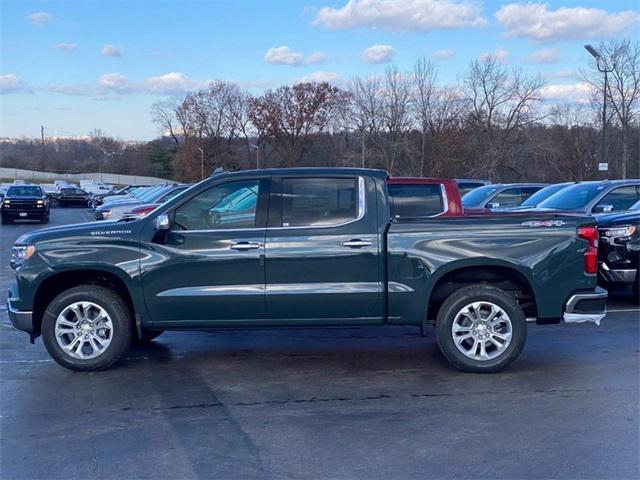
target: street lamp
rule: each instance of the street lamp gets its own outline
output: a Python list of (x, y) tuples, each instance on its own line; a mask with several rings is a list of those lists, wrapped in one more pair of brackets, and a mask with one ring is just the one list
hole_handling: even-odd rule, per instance
[(608, 78), (608, 74), (614, 70), (615, 66), (615, 57), (618, 52), (615, 52), (611, 60), (612, 61), (610, 66), (607, 61), (597, 49), (591, 45), (588, 44), (583, 46), (596, 60), (597, 69), (604, 74), (603, 102), (602, 117), (602, 125), (601, 148), (602, 162), (606, 164), (606, 130), (607, 118), (606, 114), (607, 106)]
[(256, 150), (256, 169), (259, 169), (259, 156), (260, 146), (256, 144), (253, 144), (249, 146), (251, 147), (251, 148)]
[(202, 148), (198, 147), (198, 149), (201, 155), (200, 154), (201, 158), (201, 180), (204, 179), (204, 152)]

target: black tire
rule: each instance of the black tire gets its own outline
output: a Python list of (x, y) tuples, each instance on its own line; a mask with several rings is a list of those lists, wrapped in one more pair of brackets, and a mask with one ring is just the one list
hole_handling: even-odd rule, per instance
[[(473, 285), (459, 289), (449, 296), (442, 305), (438, 313), (436, 327), (437, 340), (441, 352), (450, 363), (458, 369), (464, 372), (475, 373), (494, 373), (504, 369), (517, 359), (525, 345), (527, 334), (527, 327), (524, 312), (513, 296), (498, 288), (485, 285)], [(456, 345), (452, 328), (457, 315), (465, 306), (478, 301), (492, 303), (502, 309), (508, 316), (511, 321), (511, 340), (503, 352), (493, 359), (481, 360), (471, 358), (460, 351)]]
[[(133, 331), (131, 313), (127, 305), (119, 295), (105, 287), (93, 285), (82, 285), (68, 290), (58, 295), (48, 306), (42, 319), (42, 334), (45, 347), (54, 360), (63, 367), (77, 371), (97, 371), (106, 369), (122, 359), (130, 347)], [(63, 350), (56, 340), (55, 335), (55, 325), (57, 317), (69, 304), (82, 301), (91, 302), (98, 305), (106, 311), (111, 319), (113, 327), (111, 342), (99, 356), (91, 359), (79, 359), (71, 356)]]
[(142, 331), (142, 335), (140, 337), (136, 332), (135, 338), (135, 342), (139, 344), (144, 344), (152, 341), (163, 333), (164, 333), (164, 330), (152, 330), (146, 329)]
[(56, 208), (60, 206), (60, 202), (56, 199), (51, 199), (50, 202), (50, 207), (52, 208)]

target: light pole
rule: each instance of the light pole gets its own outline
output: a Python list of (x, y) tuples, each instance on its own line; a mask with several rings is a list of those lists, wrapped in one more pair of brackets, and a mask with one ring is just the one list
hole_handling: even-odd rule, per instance
[(602, 162), (606, 163), (606, 135), (607, 115), (606, 117), (607, 105), (608, 79), (608, 74), (614, 70), (615, 66), (615, 53), (610, 66), (607, 61), (598, 50), (591, 45), (588, 44), (583, 47), (596, 59), (596, 65), (599, 72), (604, 73), (603, 99), (602, 120), (601, 148)]
[(256, 144), (253, 144), (249, 146), (251, 147), (251, 148), (256, 150), (256, 169), (259, 169), (259, 158), (260, 146)]
[(201, 167), (201, 180), (204, 179), (204, 151), (202, 148), (198, 147), (199, 153), (200, 151)]

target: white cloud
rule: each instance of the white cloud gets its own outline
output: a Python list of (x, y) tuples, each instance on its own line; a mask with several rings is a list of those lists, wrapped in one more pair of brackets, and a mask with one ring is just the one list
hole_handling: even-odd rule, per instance
[(578, 7), (562, 7), (551, 11), (546, 3), (512, 3), (502, 6), (495, 14), (496, 19), (506, 30), (506, 37), (526, 37), (538, 41), (547, 41), (559, 39), (580, 39), (609, 37), (622, 34), (626, 30), (640, 22), (640, 13), (630, 10), (614, 13), (610, 13), (602, 9)]
[(425, 31), (465, 27), (475, 27), (487, 25), (487, 21), (481, 14), (482, 5), (478, 2), (467, 0), (350, 0), (342, 8), (324, 7), (320, 9), (312, 25), (320, 26), (330, 29), (341, 29), (368, 28), (400, 32), (417, 31)]
[(577, 82), (570, 84), (549, 84), (542, 87), (540, 93), (543, 99), (555, 101), (563, 101), (578, 102), (582, 103), (587, 102), (592, 94), (592, 86), (586, 82)]
[(452, 58), (455, 54), (454, 50), (448, 49), (442, 49), (444, 50), (439, 50), (435, 52), (434, 51), (433, 57), (440, 60), (444, 60)]
[(144, 93), (165, 95), (168, 94), (172, 95), (179, 94), (203, 85), (192, 80), (186, 75), (180, 72), (171, 72), (165, 74), (148, 78), (144, 80), (142, 87)]
[(307, 65), (315, 65), (323, 63), (326, 61), (327, 57), (325, 53), (320, 51), (316, 51), (318, 52), (314, 52), (307, 56), (305, 63)]
[(108, 44), (103, 46), (101, 52), (103, 56), (112, 57), (121, 57), (122, 55), (121, 49), (117, 46), (112, 44)]
[(25, 81), (16, 74), (11, 73), (11, 74), (0, 75), (0, 94), (23, 93), (32, 93), (33, 91)]
[(35, 12), (27, 15), (27, 20), (33, 25), (37, 26), (41, 26), (46, 24), (52, 21), (54, 17), (50, 14), (46, 12), (41, 11), (39, 12)]
[(136, 89), (132, 83), (123, 75), (115, 73), (109, 73), (107, 74), (103, 74), (98, 80), (98, 84), (101, 88), (121, 94), (133, 93)]
[(325, 71), (317, 71), (305, 76), (294, 79), (294, 83), (298, 83), (315, 82), (319, 83), (323, 82), (334, 83), (339, 83), (342, 81), (342, 77), (338, 73)]
[(507, 63), (511, 52), (509, 50), (502, 48), (498, 48), (493, 53), (489, 52), (481, 54), (478, 58), (482, 61), (486, 61), (493, 58), (498, 62), (503, 63)]
[(70, 51), (77, 49), (78, 45), (77, 43), (57, 43), (52, 47), (58, 50), (65, 51), (69, 52)]
[(266, 52), (264, 58), (265, 62), (273, 64), (279, 64), (293, 66), (298, 66), (303, 64), (305, 59), (304, 55), (301, 53), (293, 51), (287, 46), (272, 47)]
[(98, 81), (98, 86), (104, 90), (119, 94), (124, 94), (139, 93), (157, 95), (177, 95), (198, 87), (204, 85), (204, 83), (198, 83), (192, 80), (186, 75), (180, 72), (170, 72), (165, 74), (156, 76), (149, 77), (139, 83), (133, 82), (123, 75), (114, 73), (106, 74), (102, 75)]
[(392, 46), (388, 45), (382, 45), (376, 44), (362, 51), (362, 57), (365, 63), (373, 64), (388, 63), (392, 61), (395, 50)]
[(544, 64), (551, 64), (556, 63), (560, 60), (560, 55), (558, 49), (554, 48), (548, 48), (546, 49), (541, 49), (536, 51), (531, 54), (530, 59), (533, 63)]

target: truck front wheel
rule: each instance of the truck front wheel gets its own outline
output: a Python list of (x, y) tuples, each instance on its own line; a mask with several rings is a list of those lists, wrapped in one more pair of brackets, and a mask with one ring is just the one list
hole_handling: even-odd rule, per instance
[(495, 373), (507, 367), (520, 355), (526, 341), (527, 327), (524, 312), (513, 296), (498, 288), (485, 285), (472, 285), (458, 290), (449, 296), (439, 310), (436, 329), (439, 348), (448, 361), (461, 371), (479, 373)]
[(132, 323), (129, 309), (121, 297), (108, 288), (94, 285), (85, 285), (72, 288), (58, 295), (48, 306), (43, 316), (42, 327), (43, 341), (48, 352), (57, 363), (69, 369), (79, 371), (96, 371), (106, 369), (122, 358), (128, 350), (132, 339)]

